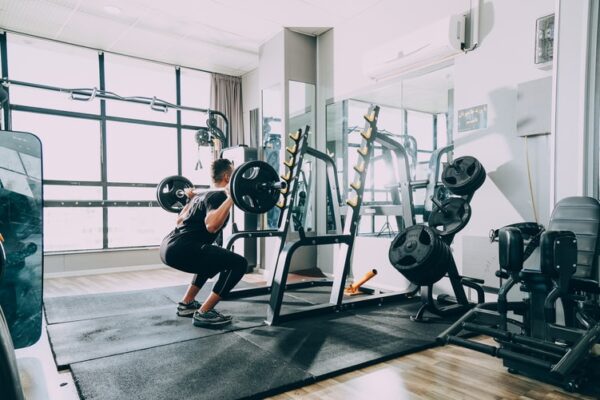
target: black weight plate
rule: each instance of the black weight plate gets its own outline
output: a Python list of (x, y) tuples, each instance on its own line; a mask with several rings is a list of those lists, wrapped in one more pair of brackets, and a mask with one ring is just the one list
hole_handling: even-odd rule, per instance
[(441, 279), (446, 273), (450, 255), (448, 247), (435, 233), (431, 228), (423, 225), (415, 225), (397, 235), (390, 247), (388, 256), (392, 265), (410, 281), (415, 284), (422, 286), (432, 284)]
[(421, 225), (416, 225), (408, 228), (396, 236), (391, 245), (388, 254), (390, 262), (399, 272), (408, 271), (421, 265), (429, 262), (434, 251), (435, 241), (435, 236), (432, 230), (425, 226)]
[(280, 190), (275, 188), (268, 187), (269, 184), (279, 183), (280, 179), (277, 173), (273, 167), (267, 163), (263, 161), (256, 160), (247, 162), (238, 167), (234, 172), (231, 179), (231, 191), (232, 198), (236, 206), (245, 212), (257, 214), (265, 213), (274, 207), (279, 200)]
[(171, 176), (164, 179), (160, 182), (157, 188), (157, 200), (160, 206), (167, 211), (175, 213), (180, 212), (188, 201), (188, 198), (183, 191), (188, 188), (193, 188), (193, 183), (184, 177), (175, 175), (177, 176)]
[(471, 215), (471, 208), (469, 204), (465, 199), (458, 197), (448, 198), (442, 202), (442, 209), (436, 206), (434, 208), (429, 216), (428, 224), (439, 236), (446, 236), (455, 234), (464, 228), (469, 222)]
[(480, 162), (475, 158), (471, 156), (465, 156), (456, 159), (454, 162), (446, 166), (442, 173), (442, 183), (453, 193), (459, 195), (464, 195), (473, 193), (484, 183), (486, 175), (485, 174), (485, 170)]

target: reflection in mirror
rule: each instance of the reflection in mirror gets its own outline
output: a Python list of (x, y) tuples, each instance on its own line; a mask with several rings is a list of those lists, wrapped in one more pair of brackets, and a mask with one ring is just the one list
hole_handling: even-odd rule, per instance
[[(280, 85), (275, 85), (267, 89), (262, 90), (262, 134), (263, 160), (273, 167), (280, 174), (281, 165), (285, 156), (285, 146), (282, 146), (282, 137), (284, 129), (282, 115), (282, 104), (281, 89)], [(277, 229), (280, 209), (275, 207), (267, 212), (266, 229)]]
[(299, 175), (297, 185), (297, 193), (292, 208), (292, 212), (295, 222), (300, 224), (307, 232), (313, 230), (312, 218), (314, 202), (310, 201), (311, 197), (311, 190), (314, 190), (313, 176), (312, 174), (314, 165), (316, 165), (316, 161), (313, 157), (306, 155), (302, 166), (302, 170)]
[[(314, 111), (315, 107), (315, 86), (311, 84), (289, 80), (288, 85), (288, 100), (289, 114), (288, 127), (289, 132), (294, 132), (300, 129), (304, 130), (307, 125), (311, 127), (308, 142), (309, 146), (315, 148), (314, 123), (315, 115)], [(313, 210), (316, 198), (315, 187), (316, 183), (312, 173), (316, 160), (311, 157), (305, 157), (303, 164), (302, 171), (299, 178), (297, 196), (294, 200), (294, 206), (293, 210), (297, 221), (300, 221), (305, 231), (310, 231), (314, 230), (315, 223), (312, 210)]]
[[(349, 99), (326, 105), (326, 134), (327, 152), (334, 157), (338, 171), (342, 197), (348, 197), (349, 179), (352, 175), (352, 167), (357, 161), (356, 149), (360, 146), (361, 141), (360, 132), (364, 124), (363, 115), (370, 104), (381, 105), (378, 122), (378, 131), (403, 145), (408, 156), (409, 168), (408, 174), (412, 180), (427, 180), (434, 169), (430, 163), (435, 151), (452, 143), (453, 85), (453, 66), (447, 66), (442, 68), (419, 75), (383, 83)], [(380, 146), (376, 144), (373, 157), (373, 164), (366, 179), (363, 199), (365, 203), (385, 203), (391, 201), (386, 174), (380, 174), (379, 171), (388, 171), (389, 167)], [(384, 215), (374, 215), (362, 217), (358, 233), (375, 235), (392, 234), (398, 229), (394, 220)], [(423, 209), (425, 201), (425, 190), (417, 189), (413, 192), (413, 203), (416, 209)]]
[(0, 131), (0, 233), (4, 239), (3, 244), (6, 256), (5, 268), (0, 278), (0, 304), (6, 317), (15, 348), (29, 347), (38, 340), (41, 334), (42, 280), (43, 264), (42, 211), (42, 171), (41, 144), (38, 138), (31, 134), (22, 132)]

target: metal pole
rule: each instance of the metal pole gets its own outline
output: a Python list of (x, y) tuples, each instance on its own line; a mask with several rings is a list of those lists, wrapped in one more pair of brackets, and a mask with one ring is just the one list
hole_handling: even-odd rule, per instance
[[(101, 173), (102, 195), (103, 200), (108, 200), (108, 192), (107, 159), (107, 137), (106, 104), (104, 100), (100, 100), (100, 122), (101, 144)], [(102, 208), (102, 219), (103, 223), (102, 230), (103, 249), (107, 249), (109, 244), (108, 239), (108, 208), (104, 206)], [(99, 68), (99, 79), (100, 89), (104, 90), (106, 86), (105, 77), (105, 70), (104, 53), (99, 52), (98, 56)]]

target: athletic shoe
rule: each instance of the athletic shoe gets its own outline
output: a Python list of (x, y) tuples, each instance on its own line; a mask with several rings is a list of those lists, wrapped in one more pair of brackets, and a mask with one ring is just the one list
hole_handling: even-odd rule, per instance
[(199, 327), (205, 327), (220, 326), (225, 325), (231, 323), (231, 317), (222, 315), (214, 309), (206, 312), (196, 311), (193, 315), (193, 325)]
[(181, 302), (178, 303), (177, 310), (177, 315), (181, 317), (186, 317), (190, 318), (193, 316), (194, 312), (198, 310), (201, 306), (201, 304), (197, 301), (195, 300), (191, 302), (186, 304)]

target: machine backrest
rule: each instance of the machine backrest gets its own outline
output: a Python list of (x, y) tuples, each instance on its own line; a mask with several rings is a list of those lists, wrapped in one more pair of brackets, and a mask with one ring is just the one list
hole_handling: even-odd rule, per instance
[(577, 277), (598, 280), (598, 236), (600, 233), (600, 202), (594, 198), (581, 196), (583, 197), (570, 197), (560, 200), (555, 207), (552, 213), (549, 224), (548, 230), (554, 230), (558, 231), (563, 230), (571, 231), (577, 236), (577, 270), (574, 276)]

